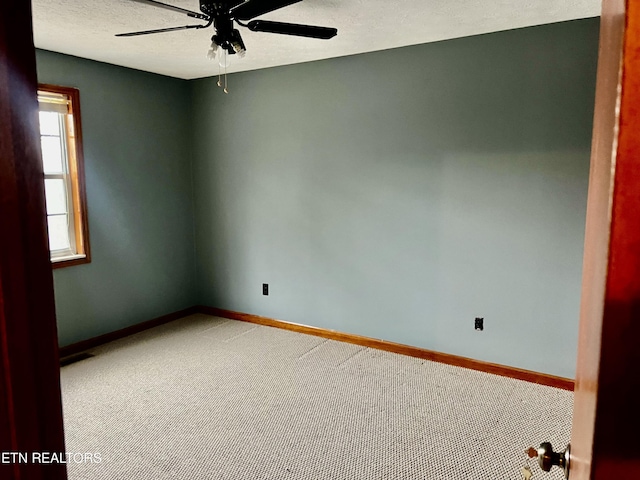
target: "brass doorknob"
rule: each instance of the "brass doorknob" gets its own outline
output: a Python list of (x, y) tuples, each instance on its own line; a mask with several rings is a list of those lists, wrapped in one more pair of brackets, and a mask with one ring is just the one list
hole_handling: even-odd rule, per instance
[(570, 455), (570, 445), (567, 445), (566, 449), (562, 452), (554, 452), (551, 443), (547, 442), (544, 442), (538, 447), (537, 452), (538, 461), (540, 468), (547, 473), (553, 466), (557, 466), (563, 469), (566, 479), (569, 479)]

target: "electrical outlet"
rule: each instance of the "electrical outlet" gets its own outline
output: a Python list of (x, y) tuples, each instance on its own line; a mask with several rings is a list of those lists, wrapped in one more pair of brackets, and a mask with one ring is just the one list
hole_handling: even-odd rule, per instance
[(269, 285), (265, 283), (264, 283), (262, 288), (263, 294), (263, 295), (268, 296), (269, 294)]
[(475, 330), (477, 330), (482, 331), (484, 327), (484, 318), (482, 317), (476, 317), (475, 320)]

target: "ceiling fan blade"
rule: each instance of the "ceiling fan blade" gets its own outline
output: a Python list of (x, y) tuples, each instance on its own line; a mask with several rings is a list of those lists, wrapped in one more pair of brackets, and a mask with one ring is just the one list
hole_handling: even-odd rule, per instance
[(209, 17), (201, 13), (196, 12), (171, 5), (167, 4), (154, 0), (130, 0), (132, 1), (162, 8), (185, 14), (193, 18), (197, 18), (207, 20), (209, 19)]
[(151, 34), (168, 32), (181, 30), (192, 29), (205, 28), (207, 25), (185, 25), (187, 26), (174, 27), (159, 29), (150, 30), (144, 31), (131, 32), (127, 33), (117, 34), (114, 36), (121, 37), (126, 37), (144, 35)]
[(240, 20), (249, 20), (256, 17), (301, 1), (303, 0), (248, 0), (232, 8), (230, 11), (232, 18)]
[(264, 32), (300, 36), (321, 39), (329, 39), (337, 35), (337, 29), (333, 28), (305, 25), (259, 20), (255, 20), (248, 23), (247, 26), (251, 31)]

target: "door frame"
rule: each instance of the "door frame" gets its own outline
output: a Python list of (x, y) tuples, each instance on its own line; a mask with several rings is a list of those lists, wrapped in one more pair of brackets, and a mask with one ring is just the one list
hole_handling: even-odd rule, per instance
[[(52, 272), (47, 238), (44, 184), (39, 139), (36, 65), (32, 31), (31, 2), (22, 0), (1, 0), (0, 5), (0, 136), (0, 233), (0, 301), (0, 453), (0, 478), (15, 480), (63, 480), (67, 478), (65, 464), (39, 462), (31, 456), (33, 452), (65, 452), (60, 387), (60, 374)], [(28, 456), (9, 460), (4, 456), (10, 451)]]
[(640, 350), (636, 344), (640, 339), (640, 134), (640, 3), (636, 0), (604, 0), (601, 19), (597, 81), (586, 226), (577, 365), (571, 445), (571, 480), (627, 478), (640, 478), (640, 417), (638, 406)]

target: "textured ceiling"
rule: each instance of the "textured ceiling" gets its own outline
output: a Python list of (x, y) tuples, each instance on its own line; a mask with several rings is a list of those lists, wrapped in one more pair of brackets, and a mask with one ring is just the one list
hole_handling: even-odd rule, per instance
[[(244, 71), (360, 53), (561, 21), (599, 16), (602, 0), (400, 0), (392, 2), (387, 0), (306, 0), (259, 18), (286, 22), (312, 24), (338, 28), (338, 35), (329, 41), (255, 32), (239, 27), (248, 51), (243, 59), (233, 56), (228, 72)], [(197, 22), (183, 14), (126, 0), (32, 0), (35, 44), (39, 48), (186, 79), (218, 75), (218, 63), (208, 59), (207, 54), (213, 29), (180, 31), (137, 37), (114, 38), (116, 33), (184, 25)], [(199, 12), (198, 0), (162, 0), (167, 3)]]

